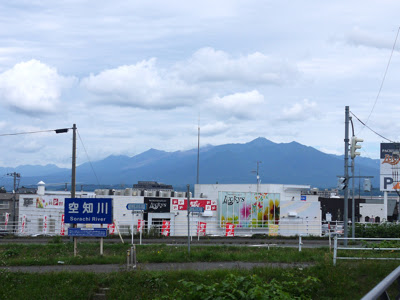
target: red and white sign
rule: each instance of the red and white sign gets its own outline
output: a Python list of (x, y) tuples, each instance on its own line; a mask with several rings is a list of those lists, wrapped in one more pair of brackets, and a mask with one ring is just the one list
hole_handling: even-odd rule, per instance
[(110, 235), (113, 235), (115, 232), (116, 226), (114, 221), (112, 224), (108, 224), (107, 227)]
[(47, 218), (49, 218), (45, 215), (43, 219), (43, 233), (46, 234), (47, 234)]
[[(217, 209), (217, 203), (215, 200), (197, 199), (191, 199), (190, 202), (190, 206), (193, 207), (203, 207), (205, 212), (206, 211), (216, 211)], [(175, 210), (187, 210), (187, 199), (172, 199), (172, 209)]]
[(207, 223), (203, 222), (198, 222), (197, 231), (197, 235), (200, 236), (205, 236), (206, 234), (206, 227)]
[(61, 226), (60, 235), (63, 236), (65, 235), (65, 227), (64, 218), (64, 214), (62, 214), (61, 219)]
[(9, 213), (6, 213), (5, 216), (5, 230), (7, 230), (7, 227), (9, 219)]
[(21, 228), (21, 233), (24, 233), (25, 231), (26, 217), (26, 215), (23, 215), (22, 219)]
[(231, 223), (226, 223), (226, 236), (232, 236), (233, 238), (234, 234), (235, 225)]
[(165, 236), (169, 236), (170, 234), (170, 221), (164, 220), (163, 219), (162, 230), (161, 234)]
[(142, 231), (144, 224), (144, 220), (138, 219), (137, 231), (138, 230), (140, 233)]

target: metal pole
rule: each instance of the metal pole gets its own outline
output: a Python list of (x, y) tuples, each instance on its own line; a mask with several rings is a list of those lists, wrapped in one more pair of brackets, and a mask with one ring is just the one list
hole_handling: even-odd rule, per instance
[(355, 191), (355, 179), (354, 175), (355, 167), (355, 160), (353, 157), (352, 162), (351, 168), (352, 170), (352, 237), (354, 240), (355, 236), (355, 197), (354, 195)]
[[(77, 130), (76, 124), (73, 124), (73, 136), (72, 155), (72, 166), (71, 185), (71, 198), (75, 198), (76, 196), (76, 128)], [(73, 237), (74, 243), (74, 257), (76, 257), (77, 253), (77, 237)], [(73, 228), (77, 228), (77, 224), (73, 224)]]
[[(101, 237), (100, 240), (100, 255), (103, 256), (103, 237)], [(101, 228), (103, 228), (103, 224), (101, 224)]]
[(190, 256), (190, 186), (191, 185), (187, 184), (187, 202), (188, 200), (187, 207), (187, 211), (188, 235), (188, 252)]
[[(345, 136), (344, 143), (345, 141), (344, 158), (344, 175), (346, 182), (345, 180), (344, 199), (344, 219), (343, 217), (344, 225), (344, 237), (347, 238), (348, 236), (348, 191), (349, 193), (348, 184), (349, 179), (348, 170), (348, 160), (349, 138), (349, 106), (345, 106)], [(347, 239), (344, 240), (344, 245), (347, 246)]]
[(334, 246), (333, 261), (333, 265), (336, 266), (337, 249), (337, 236), (335, 236), (334, 239)]

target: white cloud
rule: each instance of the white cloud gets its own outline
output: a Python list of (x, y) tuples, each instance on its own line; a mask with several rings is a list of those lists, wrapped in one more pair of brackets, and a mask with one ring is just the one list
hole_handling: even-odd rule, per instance
[(126, 65), (113, 69), (106, 70), (96, 75), (92, 74), (82, 80), (81, 85), (94, 95), (102, 102), (108, 104), (119, 105), (151, 109), (170, 109), (181, 106), (186, 106), (192, 104), (196, 97), (196, 88), (187, 85), (181, 80), (156, 67), (156, 59), (152, 59), (142, 61), (134, 65)]
[(292, 122), (303, 121), (317, 117), (317, 116), (319, 112), (318, 111), (316, 102), (312, 102), (305, 98), (302, 102), (296, 103), (290, 107), (288, 108), (284, 108), (282, 114), (278, 119), (282, 121)]
[[(383, 36), (375, 32), (368, 31), (362, 30), (356, 26), (345, 38), (345, 40), (348, 44), (358, 46), (362, 46), (375, 48), (382, 49), (392, 49), (395, 35), (391, 36), (392, 37), (387, 36)], [(397, 44), (397, 49), (400, 49), (398, 45)]]
[(205, 124), (203, 127), (202, 125), (200, 130), (202, 136), (212, 136), (220, 134), (225, 132), (231, 127), (227, 124), (219, 121), (217, 122)]
[(243, 93), (237, 93), (221, 97), (219, 96), (215, 96), (207, 101), (206, 105), (210, 110), (208, 111), (216, 113), (218, 115), (228, 116), (228, 118), (245, 119), (250, 119), (254, 117), (260, 113), (260, 106), (265, 104), (264, 96), (256, 90), (252, 91)]
[(279, 58), (275, 58), (258, 52), (236, 58), (223, 51), (218, 51), (209, 47), (197, 50), (187, 62), (179, 63), (176, 67), (181, 76), (195, 82), (200, 81), (209, 82), (232, 81), (236, 83), (246, 84), (268, 84), (279, 85), (293, 80), (298, 75), (297, 66)]
[(71, 86), (74, 81), (73, 77), (66, 77), (59, 75), (56, 69), (48, 66), (37, 60), (30, 60), (30, 61), (18, 63), (12, 68), (0, 74), (0, 95), (4, 104), (20, 112), (28, 114), (33, 113), (54, 112), (59, 103), (63, 90)]

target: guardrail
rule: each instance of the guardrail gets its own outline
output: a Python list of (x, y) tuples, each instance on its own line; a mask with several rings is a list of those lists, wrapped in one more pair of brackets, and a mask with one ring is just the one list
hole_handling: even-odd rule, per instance
[(397, 289), (398, 293), (395, 299), (400, 299), (400, 265), (369, 292), (362, 298), (362, 300), (366, 300), (379, 299), (377, 298), (384, 299), (390, 299), (388, 294), (387, 291), (390, 286), (396, 281), (397, 281)]
[(400, 258), (384, 257), (376, 258), (378, 257), (370, 257), (366, 258), (362, 257), (341, 257), (337, 255), (338, 250), (352, 250), (356, 251), (357, 250), (361, 251), (368, 250), (378, 251), (389, 250), (389, 251), (396, 250), (400, 250), (400, 248), (379, 248), (375, 247), (369, 248), (365, 247), (361, 248), (357, 247), (338, 247), (338, 240), (358, 240), (369, 241), (367, 240), (376, 241), (400, 241), (400, 238), (367, 238), (337, 237), (337, 235), (334, 239), (333, 265), (336, 265), (336, 261), (339, 259), (346, 260), (394, 260), (400, 260)]

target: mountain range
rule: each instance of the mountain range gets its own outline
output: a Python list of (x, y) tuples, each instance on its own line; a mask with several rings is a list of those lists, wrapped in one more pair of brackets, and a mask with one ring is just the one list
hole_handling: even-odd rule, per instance
[[(259, 172), (261, 183), (306, 184), (314, 187), (325, 188), (336, 187), (337, 181), (337, 176), (344, 174), (344, 163), (343, 156), (327, 154), (310, 147), (295, 142), (285, 143), (276, 143), (261, 137), (247, 143), (241, 144), (227, 144), (216, 146), (207, 146), (200, 148), (200, 154), (199, 183), (257, 183), (256, 177), (257, 161), (261, 161), (259, 165)], [(195, 183), (197, 175), (197, 149), (184, 151), (169, 152), (153, 149), (147, 151), (132, 157), (120, 155), (116, 156), (112, 155), (104, 159), (90, 163), (84, 163), (78, 166), (76, 171), (77, 179), (77, 184), (112, 185), (131, 186), (138, 181), (156, 181), (177, 186), (182, 186)], [(42, 180), (47, 183), (59, 183), (70, 182), (71, 170), (49, 164), (45, 166), (38, 166), (26, 165), (13, 168), (0, 168), (0, 174), (10, 173), (15, 171), (21, 174), (20, 186), (36, 185), (38, 181)], [(356, 157), (355, 174), (374, 176), (372, 183), (374, 187), (379, 187), (379, 160), (362, 157)], [(13, 181), (9, 179), (8, 186)]]

